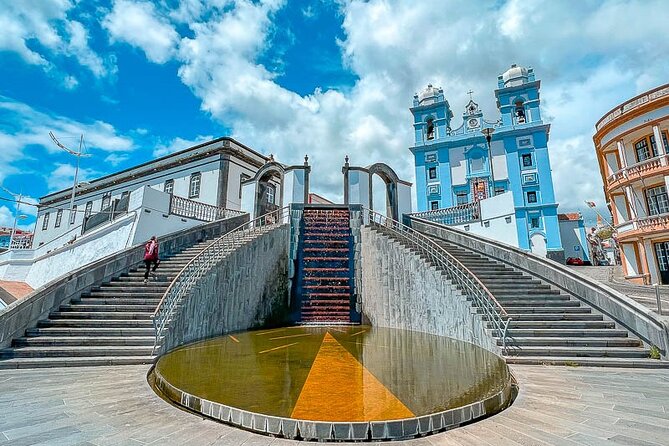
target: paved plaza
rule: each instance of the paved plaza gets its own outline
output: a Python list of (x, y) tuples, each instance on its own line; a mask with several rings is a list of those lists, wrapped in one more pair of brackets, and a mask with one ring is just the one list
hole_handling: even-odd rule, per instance
[[(0, 445), (141, 445), (145, 444), (180, 445), (280, 446), (290, 444), (308, 444), (257, 435), (210, 421), (170, 406), (153, 393), (146, 380), (149, 366), (119, 366), (111, 367), (14, 370), (0, 371)], [(614, 369), (577, 367), (513, 366), (513, 370), (521, 385), (521, 391), (513, 406), (500, 414), (473, 424), (433, 436), (390, 444), (418, 446), (435, 445), (669, 445), (669, 370)]]

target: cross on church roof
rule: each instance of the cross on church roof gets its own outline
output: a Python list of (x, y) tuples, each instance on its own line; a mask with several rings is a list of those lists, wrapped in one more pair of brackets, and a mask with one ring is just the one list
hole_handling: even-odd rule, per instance
[(474, 100), (472, 98), (473, 91), (471, 89), (466, 93), (469, 94), (470, 98), (470, 101)]

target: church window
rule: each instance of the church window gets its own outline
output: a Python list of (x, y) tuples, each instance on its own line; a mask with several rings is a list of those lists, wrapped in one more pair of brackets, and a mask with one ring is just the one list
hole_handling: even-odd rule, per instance
[(646, 199), (648, 210), (649, 215), (654, 215), (668, 213), (669, 211), (669, 198), (666, 191), (666, 187), (663, 185), (654, 187), (645, 190)]
[(61, 226), (62, 217), (63, 211), (64, 210), (60, 209), (57, 212), (55, 222), (55, 227), (57, 228)]
[(533, 163), (532, 154), (523, 154), (522, 156), (521, 154), (522, 162), (522, 166), (525, 167), (532, 167), (533, 165)]
[(530, 227), (534, 229), (540, 227), (540, 221), (539, 217), (531, 217), (530, 222)]
[(432, 141), (435, 137), (435, 129), (434, 122), (433, 118), (428, 118), (427, 122), (426, 123), (426, 131), (427, 139)]
[(456, 204), (459, 205), (467, 204), (468, 202), (468, 194), (464, 192), (461, 192), (456, 194)]
[(437, 201), (432, 201), (431, 204), (431, 210), (438, 210), (439, 208), (439, 202)]
[(268, 184), (267, 186), (266, 195), (267, 199), (267, 203), (271, 204), (275, 204), (275, 196), (276, 190), (274, 185)]
[(201, 173), (198, 172), (191, 174), (189, 188), (189, 198), (198, 198), (200, 194), (201, 182)]
[(521, 101), (517, 101), (515, 105), (515, 113), (516, 123), (521, 124), (526, 122), (525, 111), (523, 103)]
[(169, 194), (172, 195), (174, 191), (174, 180), (172, 179), (168, 179), (170, 180), (166, 180), (164, 184), (164, 192)]
[(42, 230), (47, 230), (48, 228), (49, 218), (50, 214), (47, 212), (46, 214), (45, 212), (43, 219)]
[(439, 195), (440, 193), (440, 186), (438, 185), (429, 185), (427, 191), (428, 191), (428, 195)]
[(473, 172), (480, 172), (484, 170), (484, 157), (482, 156), (478, 158), (472, 158), (470, 161), (470, 171)]
[(527, 202), (530, 203), (537, 203), (537, 195), (536, 191), (528, 191), (527, 194)]
[(430, 167), (428, 170), (428, 179), (432, 180), (437, 179), (437, 172), (436, 167)]
[(101, 210), (104, 210), (110, 206), (111, 198), (111, 193), (107, 193), (103, 195), (102, 200), (101, 206)]

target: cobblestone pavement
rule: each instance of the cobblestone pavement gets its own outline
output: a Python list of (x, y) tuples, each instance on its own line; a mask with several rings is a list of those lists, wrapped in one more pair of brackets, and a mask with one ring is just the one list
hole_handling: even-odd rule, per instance
[[(581, 273), (601, 282), (639, 302), (654, 311), (657, 311), (657, 304), (655, 290), (653, 286), (635, 285), (625, 281), (621, 266), (601, 266), (597, 267), (591, 266), (572, 266), (571, 268)], [(669, 285), (660, 286), (660, 293), (662, 305), (662, 315), (669, 316)]]
[[(257, 435), (210, 421), (175, 408), (156, 396), (146, 382), (147, 366), (120, 366), (116, 367), (10, 370), (0, 371), (0, 445), (141, 445), (145, 444), (178, 445), (280, 446), (314, 444), (301, 443)], [(669, 445), (669, 370), (653, 370), (534, 366), (513, 366), (513, 370), (520, 383), (521, 391), (513, 406), (499, 414), (479, 422), (443, 433), (415, 440), (389, 443), (395, 446), (476, 445)]]

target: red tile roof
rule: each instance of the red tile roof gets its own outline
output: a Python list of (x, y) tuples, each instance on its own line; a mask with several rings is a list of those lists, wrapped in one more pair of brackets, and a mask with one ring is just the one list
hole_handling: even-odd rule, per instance
[(570, 213), (558, 214), (558, 220), (561, 221), (577, 221), (582, 219), (581, 213), (577, 212), (573, 212), (575, 213)]

